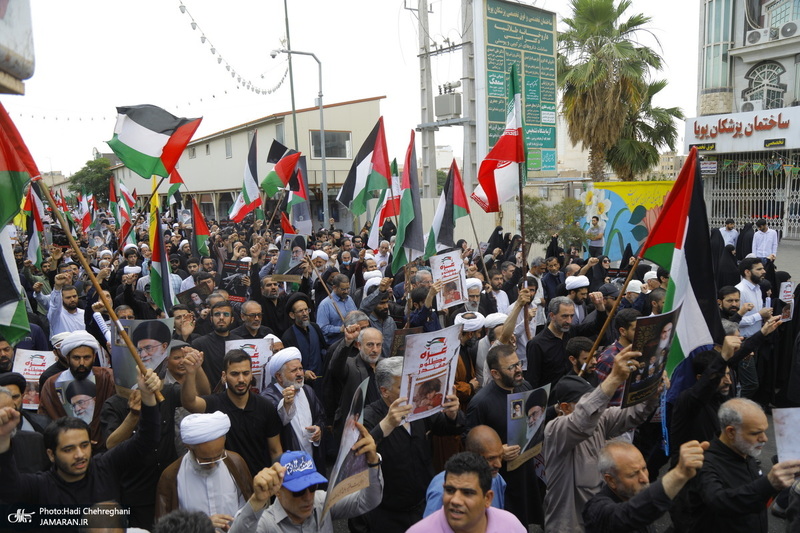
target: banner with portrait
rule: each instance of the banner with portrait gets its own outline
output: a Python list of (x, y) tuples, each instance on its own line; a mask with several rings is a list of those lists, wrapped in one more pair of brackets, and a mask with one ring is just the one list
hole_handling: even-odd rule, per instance
[(273, 277), (274, 281), (285, 282), (299, 282), (304, 272), (302, 266), (303, 260), (306, 256), (307, 242), (307, 237), (302, 235), (284, 234), (281, 239), (280, 249)]
[[(119, 321), (136, 348), (145, 367), (160, 373), (166, 365), (166, 361), (169, 355), (169, 346), (174, 328), (174, 317), (165, 319), (137, 320), (123, 320)], [(114, 322), (112, 320), (112, 348), (111, 355), (114, 378), (118, 394), (125, 396), (137, 386), (137, 365)]]
[(37, 410), (39, 405), (39, 380), (43, 372), (50, 366), (56, 363), (56, 355), (51, 351), (44, 351), (17, 349), (15, 352), (12, 371), (20, 374), (26, 379), (26, 387), (24, 391), (20, 391), (23, 396), (23, 409)]
[(59, 374), (55, 383), (55, 391), (65, 410), (66, 416), (79, 418), (88, 424), (91, 424), (96, 410), (103, 407), (96, 405), (96, 382), (94, 373), (90, 371), (87, 377), (83, 379), (75, 379), (70, 370), (66, 370)]
[(250, 355), (253, 381), (251, 387), (251, 391), (257, 394), (264, 390), (269, 386), (272, 377), (268, 373), (267, 366), (273, 354), (272, 345), (274, 340), (270, 339), (241, 339), (237, 340), (229, 340), (225, 341), (225, 353), (235, 349), (241, 349)]
[(466, 273), (461, 255), (460, 249), (430, 257), (431, 272), (434, 283), (438, 281), (442, 281), (442, 290), (436, 295), (437, 301), (437, 309), (441, 310), (458, 305), (467, 301), (466, 283)]
[(207, 297), (211, 294), (211, 290), (204, 284), (200, 284), (177, 294), (176, 297), (180, 303), (187, 306), (195, 315), (199, 315), (200, 311), (206, 306), (205, 302)]
[(454, 325), (438, 331), (407, 336), (400, 390), (400, 397), (408, 398), (413, 407), (411, 414), (407, 418), (408, 422), (428, 417), (443, 410), (444, 399), (452, 390), (455, 380), (457, 360), (460, 348), (461, 325)]
[(794, 285), (792, 281), (785, 282), (782, 282), (779, 289), (778, 300), (776, 308), (781, 318), (781, 322), (787, 322), (793, 320), (794, 304)]
[(534, 457), (541, 452), (544, 435), (544, 422), (550, 388), (550, 383), (542, 387), (532, 390), (509, 394), (507, 398), (507, 433), (509, 446), (520, 445), (520, 455), (507, 463), (507, 470), (513, 470)]
[(219, 288), (228, 292), (229, 296), (228, 300), (232, 302), (243, 302), (247, 300), (248, 286), (244, 284), (245, 278), (249, 278), (251, 263), (249, 262), (226, 260), (222, 264), (221, 276)]

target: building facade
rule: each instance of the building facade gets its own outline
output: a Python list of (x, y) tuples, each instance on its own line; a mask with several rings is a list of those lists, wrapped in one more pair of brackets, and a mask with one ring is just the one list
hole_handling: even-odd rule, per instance
[(686, 151), (695, 146), (703, 160), (701, 164), (711, 226), (722, 225), (725, 219), (732, 218), (740, 225), (762, 218), (770, 219), (770, 224), (787, 238), (800, 239), (800, 104), (800, 0), (702, 0), (700, 17), (699, 76), (697, 117), (686, 119)]

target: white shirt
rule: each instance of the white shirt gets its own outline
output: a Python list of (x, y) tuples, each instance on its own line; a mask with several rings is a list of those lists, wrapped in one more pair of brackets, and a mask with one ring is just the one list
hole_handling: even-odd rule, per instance
[[(284, 425), (291, 424), (293, 430), (300, 446), (306, 453), (313, 456), (313, 447), (319, 445), (319, 441), (315, 443), (310, 442), (305, 428), (313, 425), (313, 420), (310, 405), (305, 391), (302, 388), (296, 391), (292, 405), (288, 412), (284, 407), (284, 401), (282, 398), (277, 407), (279, 416)], [(279, 383), (275, 382), (274, 385), (277, 390), (282, 392), (283, 388)]]
[(752, 252), (756, 257), (765, 258), (771, 255), (777, 255), (778, 240), (776, 231), (770, 228), (765, 232), (758, 230), (754, 233), (752, 243)]
[(509, 306), (509, 300), (507, 294), (502, 290), (497, 291), (492, 291), (497, 303), (497, 312), (507, 314)]
[(747, 280), (743, 279), (735, 286), (740, 292), (740, 305), (747, 303), (751, 303), (755, 306), (743, 316), (739, 324), (739, 330), (741, 335), (745, 337), (750, 337), (760, 330), (762, 326), (762, 318), (759, 312), (762, 308), (762, 295), (760, 286), (754, 284)]
[(85, 330), (84, 314), (84, 310), (78, 307), (74, 313), (69, 312), (63, 307), (62, 298), (62, 291), (54, 289), (50, 294), (48, 315), (48, 319), (50, 323), (51, 336), (65, 332), (72, 332), (81, 330)]
[(726, 227), (722, 226), (719, 230), (723, 238), (725, 245), (731, 245), (736, 246), (736, 244), (739, 233), (735, 228), (729, 231)]
[(188, 451), (183, 457), (176, 479), (177, 484), (178, 502), (180, 508), (192, 511), (199, 511), (209, 516), (216, 514), (236, 515), (239, 508), (244, 505), (245, 501), (231, 474), (223, 461), (218, 462), (213, 469), (203, 469), (197, 463), (192, 452)]

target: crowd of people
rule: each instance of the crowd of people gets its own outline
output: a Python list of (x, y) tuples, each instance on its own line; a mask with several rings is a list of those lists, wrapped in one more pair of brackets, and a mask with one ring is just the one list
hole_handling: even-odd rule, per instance
[[(203, 286), (203, 299), (162, 309), (151, 295), (151, 257), (144, 216), (136, 220), (136, 244), (119, 245), (111, 218), (100, 213), (93, 236), (79, 235), (79, 246), (118, 318), (154, 321), (132, 336), (142, 360), (164, 353), (164, 361), (138, 377), (132, 389), (115, 384), (109, 313), (71, 247), (45, 246), (40, 268), (30, 262), (22, 238), (15, 254), (28, 306), (31, 333), (13, 346), (0, 337), (0, 503), (91, 508), (111, 505), (125, 511), (129, 526), (151, 531), (332, 532), (334, 520), (346, 520), (351, 532), (525, 532), (532, 523), (549, 532), (647, 531), (668, 512), (675, 531), (767, 531), (768, 507), (800, 532), (800, 460), (775, 461), (767, 473), (757, 459), (766, 441), (770, 408), (798, 405), (795, 323), (780, 320), (787, 304), (776, 296), (789, 274), (776, 270), (777, 236), (763, 220), (739, 233), (730, 222), (712, 233), (724, 342), (692, 355), (690, 380), (672, 391), (666, 374), (656, 392), (637, 405), (621, 407), (626, 380), (649, 367), (633, 347), (638, 318), (662, 313), (671, 274), (661, 266), (640, 264), (620, 296), (632, 259), (613, 269), (595, 220), (587, 233), (588, 259), (578, 249), (562, 250), (556, 234), (544, 257), (527, 257), (521, 238), (495, 229), (485, 243), (456, 242), (466, 272), (465, 303), (437, 310), (436, 296), (446, 289), (422, 259), (393, 271), (393, 230), (387, 223), (377, 250), (368, 248), (369, 227), (351, 234), (331, 224), (309, 237), (292, 280), (277, 273), (281, 231), (258, 220), (224, 225), (210, 221), (209, 256), (196, 254), (191, 227), (165, 216), (161, 225), (175, 294)], [(399, 394), (404, 360), (394, 341), (400, 330), (436, 331), (454, 324), (462, 325), (453, 390), (418, 394), (434, 415), (408, 422), (414, 406)], [(332, 473), (355, 392), (366, 379), (362, 420), (352, 450), (367, 461), (368, 484), (325, 508)], [(508, 395), (549, 386), (546, 409), (514, 406), (543, 439), (541, 453), (521, 464), (514, 462), (525, 450), (509, 443)], [(17, 350), (53, 351), (57, 361), (40, 375), (38, 413), (22, 407), (32, 387), (12, 366)], [(231, 300), (220, 271), (225, 260), (250, 264), (240, 283), (247, 287), (245, 302)], [(242, 349), (226, 349), (226, 341), (271, 339), (272, 356), (263, 368), (255, 368), (252, 356)], [(159, 333), (167, 317), (174, 319), (173, 332)], [(620, 303), (606, 331), (602, 328), (619, 297)]]

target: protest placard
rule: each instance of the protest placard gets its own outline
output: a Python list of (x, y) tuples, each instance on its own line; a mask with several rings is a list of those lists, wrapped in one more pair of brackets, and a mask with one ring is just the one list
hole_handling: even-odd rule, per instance
[(228, 300), (234, 302), (242, 302), (246, 301), (247, 297), (248, 286), (244, 284), (244, 278), (249, 277), (251, 262), (223, 260), (221, 278), (219, 287), (228, 292), (229, 296)]
[(255, 393), (259, 393), (268, 387), (272, 378), (269, 374), (266, 368), (273, 354), (272, 347), (273, 342), (272, 339), (241, 339), (225, 341), (225, 352), (235, 349), (241, 349), (250, 355), (253, 381), (250, 389)]
[(407, 336), (422, 333), (423, 331), (423, 326), (413, 328), (399, 329), (395, 331), (392, 344), (390, 356), (403, 356), (405, 352), (406, 340)]
[(56, 394), (61, 402), (65, 410), (66, 416), (79, 418), (88, 424), (91, 424), (94, 417), (95, 409), (103, 407), (101, 406), (97, 407), (95, 402), (96, 394), (96, 381), (94, 373), (90, 372), (85, 379), (76, 380), (69, 369), (58, 374), (54, 385)]
[(26, 379), (26, 390), (20, 391), (23, 395), (23, 409), (35, 410), (38, 409), (39, 401), (39, 379), (44, 371), (56, 362), (56, 355), (51, 351), (44, 351), (17, 349), (15, 352), (12, 371), (20, 374)]
[[(123, 319), (119, 321), (137, 349), (144, 366), (158, 373), (162, 371), (169, 353), (169, 347), (174, 329), (174, 318), (166, 319), (136, 320)], [(135, 389), (137, 382), (137, 366), (116, 325), (113, 321), (111, 325), (112, 343), (111, 360), (117, 392), (126, 397), (131, 389)]]
[(211, 289), (204, 284), (200, 285), (196, 285), (193, 287), (175, 295), (180, 303), (186, 306), (198, 316), (200, 312), (205, 306), (206, 297), (211, 294)]
[(277, 262), (275, 268), (273, 279), (279, 282), (300, 282), (303, 273), (302, 266), (302, 262), (306, 255), (307, 239), (304, 235), (284, 234), (281, 239), (281, 244)]
[(433, 282), (442, 281), (443, 285), (442, 290), (436, 295), (437, 301), (437, 309), (441, 310), (458, 305), (467, 301), (466, 284), (466, 274), (463, 262), (461, 258), (461, 250), (454, 251), (432, 256), (430, 260)]
[(520, 455), (507, 463), (507, 470), (514, 470), (541, 452), (544, 435), (544, 422), (550, 388), (549, 384), (533, 390), (509, 394), (507, 398), (507, 433), (509, 446), (520, 445)]
[(792, 320), (794, 308), (794, 291), (793, 282), (788, 281), (780, 283), (779, 296), (780, 306), (779, 310), (781, 318), (781, 322), (787, 322)]
[(800, 434), (797, 430), (800, 425), (800, 408), (775, 408), (773, 411), (773, 421), (778, 457), (779, 461), (795, 460), (800, 459)]

